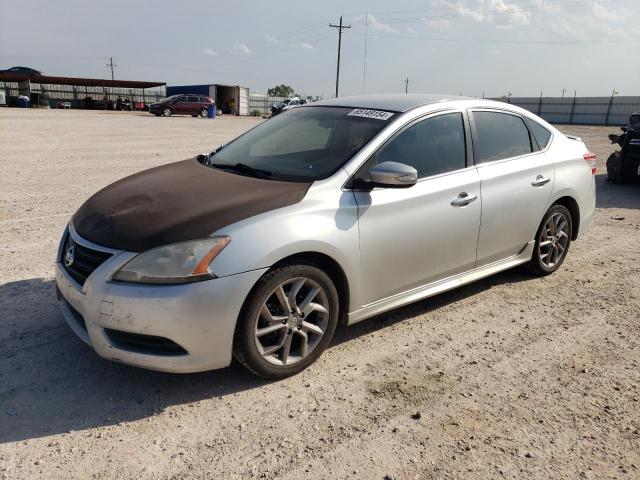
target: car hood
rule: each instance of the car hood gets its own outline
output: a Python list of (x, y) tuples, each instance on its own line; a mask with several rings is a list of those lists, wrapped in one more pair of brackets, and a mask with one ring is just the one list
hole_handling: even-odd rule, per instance
[(73, 216), (72, 220), (75, 230), (83, 237), (97, 244), (116, 249), (139, 252), (163, 245), (207, 237), (223, 227), (258, 214), (297, 203), (303, 199), (310, 185), (306, 183), (274, 181), (244, 176), (204, 166), (195, 158), (146, 170), (120, 180), (104, 188), (87, 200)]

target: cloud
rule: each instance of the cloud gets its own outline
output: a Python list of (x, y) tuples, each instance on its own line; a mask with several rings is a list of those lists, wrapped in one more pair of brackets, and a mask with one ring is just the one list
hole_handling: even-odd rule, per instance
[(524, 26), (530, 24), (530, 13), (523, 10), (520, 6), (513, 4), (508, 4), (503, 0), (491, 0), (489, 3), (489, 10), (493, 13), (500, 13), (496, 15), (492, 15), (493, 22), (497, 25), (504, 28), (509, 28), (517, 26)]
[(203, 53), (209, 56), (218, 56), (218, 52), (210, 48), (205, 48)]
[(422, 20), (430, 27), (439, 30), (443, 30), (449, 27), (451, 24), (450, 20), (442, 18), (431, 19), (427, 18), (423, 18)]
[(267, 42), (271, 45), (282, 45), (282, 42), (280, 41), (275, 37), (269, 34), (265, 34), (264, 37)]
[(289, 45), (294, 48), (298, 48), (306, 50), (314, 50), (315, 48), (314, 46), (309, 43), (305, 42), (301, 42), (297, 43), (293, 43)]
[(254, 52), (247, 45), (243, 44), (235, 44), (231, 50), (230, 53), (239, 54), (251, 54)]
[[(467, 2), (444, 0), (432, 0), (431, 3), (433, 7), (442, 7), (453, 10), (459, 15), (479, 23), (491, 23), (501, 28), (512, 28), (512, 27), (529, 25), (531, 13), (516, 4), (509, 3), (504, 0), (475, 0), (475, 2)], [(443, 18), (436, 14), (433, 18), (427, 17), (422, 19), (427, 25), (440, 29), (448, 28), (452, 22)]]
[(601, 5), (596, 3), (592, 7), (593, 16), (602, 21), (617, 22), (619, 18)]
[(273, 36), (269, 34), (265, 34), (264, 38), (270, 46), (277, 47), (285, 47), (301, 49), (306, 50), (314, 50), (315, 48), (313, 45), (307, 42), (299, 42), (286, 44), (280, 40)]
[(368, 16), (360, 15), (355, 17), (353, 22), (363, 22), (367, 21), (368, 27), (374, 31), (382, 33), (398, 33), (395, 29), (390, 26), (392, 25), (377, 20), (375, 16), (371, 14), (366, 15)]

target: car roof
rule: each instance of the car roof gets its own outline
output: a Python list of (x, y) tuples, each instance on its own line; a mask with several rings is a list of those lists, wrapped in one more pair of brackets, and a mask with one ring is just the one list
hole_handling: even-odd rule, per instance
[(341, 97), (307, 104), (308, 107), (319, 106), (345, 107), (358, 108), (364, 108), (389, 111), (401, 113), (417, 107), (432, 104), (451, 101), (472, 100), (472, 97), (468, 97), (452, 95), (426, 94), (378, 94), (376, 95), (365, 95)]

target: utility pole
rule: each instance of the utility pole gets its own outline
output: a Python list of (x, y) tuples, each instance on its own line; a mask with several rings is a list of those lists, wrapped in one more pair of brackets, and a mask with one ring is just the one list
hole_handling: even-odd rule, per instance
[(405, 87), (405, 94), (409, 93), (408, 92), (408, 87), (409, 81), (408, 77), (404, 79)]
[(364, 47), (363, 70), (362, 95), (366, 94), (365, 93), (366, 81), (366, 66), (367, 48), (367, 44), (368, 22), (368, 12), (365, 12), (365, 26)]
[(113, 57), (110, 57), (110, 61), (107, 65), (107, 67), (110, 67), (112, 80), (114, 80), (114, 67), (118, 67), (118, 65), (114, 64), (113, 61)]
[(339, 36), (338, 37), (338, 46), (337, 61), (336, 82), (335, 95), (337, 99), (339, 92), (339, 81), (340, 65), (341, 43), (342, 31), (345, 29), (350, 29), (351, 27), (350, 25), (346, 26), (343, 26), (343, 18), (341, 15), (339, 25), (329, 24), (330, 28), (337, 28)]
[(562, 97), (560, 98), (564, 98), (566, 89), (564, 87), (562, 90)]

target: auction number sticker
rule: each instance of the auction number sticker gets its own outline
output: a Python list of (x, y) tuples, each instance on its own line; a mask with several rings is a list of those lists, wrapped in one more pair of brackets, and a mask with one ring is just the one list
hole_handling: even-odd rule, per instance
[(363, 109), (358, 108), (353, 110), (346, 115), (351, 116), (356, 116), (365, 118), (369, 118), (381, 120), (387, 120), (395, 114), (393, 112), (379, 111), (381, 110)]

